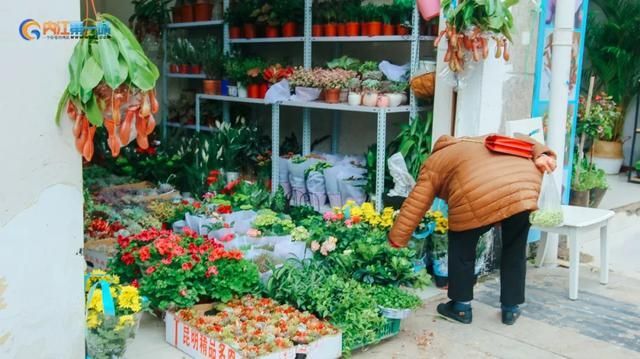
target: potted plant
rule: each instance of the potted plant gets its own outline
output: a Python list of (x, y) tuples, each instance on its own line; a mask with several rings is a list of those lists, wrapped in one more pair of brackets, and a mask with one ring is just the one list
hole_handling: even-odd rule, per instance
[(346, 18), (346, 22), (345, 27), (346, 36), (360, 36), (360, 5), (355, 3), (347, 3), (344, 7), (344, 14)]
[(264, 67), (264, 63), (260, 59), (256, 58), (250, 58), (243, 61), (243, 66), (245, 70), (245, 77), (244, 82), (247, 87), (247, 93), (249, 98), (260, 98), (260, 83), (262, 79), (261, 75)]
[(592, 172), (593, 178), (593, 188), (591, 188), (589, 195), (589, 206), (592, 208), (598, 208), (608, 188), (608, 184), (605, 171), (596, 167), (595, 166)]
[(405, 36), (410, 34), (412, 25), (411, 16), (412, 18), (412, 5), (410, 4), (406, 5), (402, 4), (393, 4), (392, 7), (392, 19), (395, 24), (396, 30), (397, 35)]
[(383, 24), (382, 29), (382, 34), (386, 36), (391, 36), (395, 35), (395, 30), (396, 26), (392, 23), (394, 11), (395, 11), (396, 7), (392, 5), (384, 5), (379, 7), (379, 9)]
[(302, 101), (315, 101), (320, 95), (321, 90), (319, 87), (317, 76), (319, 69), (306, 69), (302, 67), (296, 67), (289, 78), (290, 85), (295, 88), (295, 92), (297, 100)]
[(280, 63), (272, 65), (265, 68), (263, 72), (263, 78), (270, 86), (282, 80), (290, 77), (294, 69), (290, 67), (283, 67)]
[(225, 11), (224, 16), (224, 21), (228, 24), (229, 28), (229, 37), (232, 39), (242, 38), (242, 26), (245, 20), (242, 16), (241, 12), (239, 10), (238, 6), (229, 6), (227, 10)]
[(181, 56), (181, 51), (179, 43), (176, 41), (169, 46), (168, 56), (169, 58), (169, 73), (180, 73), (180, 65), (182, 61)]
[[(223, 66), (225, 75), (228, 80), (228, 95), (235, 97), (239, 96), (239, 92), (238, 85), (244, 80), (245, 76), (245, 70), (241, 59), (234, 55), (225, 55)], [(246, 89), (245, 91), (245, 98), (246, 96)]]
[(221, 51), (220, 46), (214, 38), (209, 38), (203, 41), (202, 52), (202, 62), (206, 78), (203, 82), (203, 89), (205, 94), (216, 95), (221, 94), (221, 77), (224, 66), (223, 65), (222, 51)]
[(170, 20), (169, 10), (167, 6), (170, 0), (135, 0), (131, 2), (134, 6), (134, 13), (129, 19), (129, 26), (133, 29), (137, 39), (142, 42), (146, 35), (151, 35), (156, 38), (160, 38), (160, 31)]
[(211, 3), (211, 0), (197, 0), (193, 6), (194, 17), (194, 21), (207, 21), (211, 20), (212, 16), (213, 7), (213, 3)]
[(368, 4), (362, 7), (363, 19), (365, 21), (364, 28), (367, 31), (363, 31), (363, 35), (368, 36), (380, 36), (382, 33), (382, 14), (380, 10), (380, 7), (372, 4)]
[(338, 68), (334, 69), (322, 70), (319, 73), (319, 81), (325, 92), (325, 102), (330, 103), (339, 103), (340, 99), (341, 89), (347, 88), (350, 79), (354, 77), (355, 73), (351, 71)]
[(181, 16), (182, 22), (192, 22), (194, 21), (193, 0), (184, 0), (183, 4), (181, 7)]
[(172, 19), (174, 23), (178, 23), (183, 22), (182, 15), (182, 7), (184, 4), (184, 0), (176, 0), (176, 1), (174, 5), (171, 10), (172, 12)]
[(279, 22), (282, 24), (281, 31), (283, 37), (293, 37), (298, 35), (298, 22), (303, 18), (304, 14), (303, 8), (304, 2), (296, 0), (276, 0), (273, 4), (273, 9)]
[(608, 174), (615, 174), (619, 173), (624, 160), (621, 137), (624, 123), (624, 118), (622, 112), (611, 96), (603, 92), (594, 97), (588, 114), (585, 114), (585, 109), (581, 107), (584, 103), (584, 99), (581, 99), (580, 115), (578, 123), (578, 129), (579, 133), (585, 132), (588, 137), (593, 138), (593, 143), (590, 154), (592, 158), (593, 163), (604, 170)]
[(190, 70), (190, 66), (189, 62), (192, 56), (189, 52), (189, 44), (187, 40), (182, 38), (178, 38), (174, 44), (173, 49), (174, 47), (175, 58), (178, 63), (178, 72), (182, 74), (187, 74)]
[(588, 207), (590, 202), (589, 195), (590, 197), (590, 191), (593, 187), (590, 183), (589, 168), (585, 165), (586, 161), (581, 162), (577, 160), (573, 167), (573, 172), (570, 196), (570, 205), (577, 206)]
[(337, 14), (333, 2), (322, 2), (321, 5), (321, 12), (324, 24), (323, 31), (324, 36), (337, 36), (337, 22), (336, 24)]
[(378, 68), (378, 63), (374, 61), (366, 61), (359, 67), (358, 71), (361, 75), (363, 79), (372, 79), (380, 81), (382, 80), (383, 76), (382, 72)]
[(252, 15), (257, 7), (257, 2), (254, 0), (241, 0), (236, 3), (236, 7), (237, 9), (239, 18), (243, 19), (243, 25), (242, 30), (244, 38), (250, 39), (255, 38), (257, 32), (255, 23), (252, 22)]
[(389, 87), (389, 91), (390, 91), (387, 95), (389, 99), (389, 107), (396, 107), (401, 105), (403, 100), (403, 96), (404, 96), (408, 87), (408, 83), (404, 81), (400, 81), (398, 82), (393, 82)]
[(369, 78), (363, 80), (361, 84), (364, 93), (362, 99), (363, 105), (373, 107), (377, 106), (378, 97), (378, 93), (381, 87), (381, 82), (378, 80)]
[(317, 37), (323, 36), (323, 27), (322, 23), (323, 17), (323, 9), (318, 2), (313, 2), (312, 9), (313, 22), (312, 27), (312, 36)]
[(189, 67), (188, 73), (193, 74), (199, 74), (202, 72), (201, 57), (199, 52), (197, 52), (194, 46), (190, 41), (186, 39), (182, 39), (183, 41), (185, 52), (185, 59)]
[(349, 82), (348, 104), (354, 106), (358, 106), (362, 104), (361, 83), (360, 79), (357, 77), (352, 77)]
[(273, 11), (273, 7), (268, 3), (266, 3), (253, 11), (250, 18), (253, 18), (256, 25), (263, 29), (266, 37), (271, 38), (279, 37), (279, 20), (275, 11)]

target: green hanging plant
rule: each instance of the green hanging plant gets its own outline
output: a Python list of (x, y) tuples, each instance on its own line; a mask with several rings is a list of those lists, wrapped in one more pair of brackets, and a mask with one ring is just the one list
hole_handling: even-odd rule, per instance
[[(146, 150), (149, 146), (148, 136), (153, 130), (156, 124), (152, 114), (157, 112), (159, 106), (155, 96), (154, 88), (159, 75), (158, 69), (146, 55), (133, 34), (126, 25), (112, 15), (97, 13), (96, 20), (88, 19), (84, 22), (95, 22), (97, 30), (87, 32), (75, 47), (69, 62), (69, 82), (59, 102), (55, 116), (55, 120), (58, 125), (64, 107), (69, 117), (74, 122), (73, 133), (76, 140), (76, 147), (87, 161), (91, 160), (94, 150), (93, 139), (97, 128), (104, 125), (108, 134), (108, 144), (113, 156), (118, 157), (121, 148), (130, 142), (132, 135), (132, 129), (135, 123), (135, 136), (138, 146)], [(121, 111), (125, 112), (124, 121), (121, 115)]]

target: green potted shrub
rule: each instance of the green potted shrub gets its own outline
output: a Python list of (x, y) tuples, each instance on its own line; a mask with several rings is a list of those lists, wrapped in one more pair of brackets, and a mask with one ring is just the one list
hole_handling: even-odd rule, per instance
[[(245, 70), (242, 63), (241, 59), (236, 56), (232, 55), (230, 56), (226, 56), (224, 62), (223, 61), (224, 72), (229, 82), (228, 87), (228, 95), (235, 97), (239, 96), (239, 90), (238, 86), (241, 81), (245, 78)], [(246, 89), (245, 87), (244, 92), (246, 98)]]
[(590, 174), (592, 177), (593, 188), (590, 189), (590, 193), (589, 206), (593, 208), (597, 208), (600, 204), (608, 188), (608, 184), (605, 171), (598, 168), (594, 164), (594, 167)]
[(382, 26), (382, 35), (391, 36), (395, 35), (395, 25), (393, 24), (393, 20), (394, 12), (396, 8), (394, 5), (383, 5), (379, 7), (380, 16), (382, 20), (383, 25)]
[(170, 18), (168, 4), (172, 0), (133, 0), (132, 3), (134, 6), (134, 13), (129, 19), (129, 26), (133, 29), (137, 39), (141, 42), (147, 34), (151, 35), (157, 38), (160, 38), (160, 31), (163, 26), (170, 22)]
[(346, 36), (360, 36), (361, 26), (360, 22), (361, 18), (361, 11), (360, 4), (353, 1), (348, 3), (343, 7), (343, 11), (345, 18), (346, 23), (345, 26), (345, 30)]
[(224, 22), (228, 24), (229, 28), (229, 38), (233, 39), (242, 38), (242, 27), (245, 21), (245, 19), (238, 6), (230, 5), (223, 15)]
[(608, 174), (618, 174), (624, 160), (622, 148), (622, 131), (624, 123), (624, 118), (622, 112), (617, 104), (613, 101), (613, 97), (603, 92), (593, 97), (589, 113), (585, 114), (585, 110), (582, 105), (584, 101), (581, 101), (580, 112), (581, 116), (579, 117), (578, 126), (579, 133), (584, 133), (593, 140), (591, 155), (594, 163)]
[(298, 25), (300, 21), (304, 16), (304, 2), (297, 0), (275, 0), (273, 4), (273, 10), (277, 19), (278, 19), (281, 25), (281, 32), (283, 37), (294, 37), (298, 35)]
[(221, 78), (224, 66), (223, 63), (222, 51), (220, 45), (214, 38), (210, 38), (203, 40), (201, 57), (202, 59), (202, 64), (206, 78), (203, 82), (203, 90), (205, 94), (216, 95), (220, 94), (221, 90)]
[(260, 7), (256, 9), (252, 12), (251, 17), (256, 25), (258, 25), (261, 30), (264, 29), (264, 33), (266, 37), (270, 38), (274, 38), (279, 36), (279, 28), (280, 22), (276, 13), (273, 8), (269, 3), (266, 3)]

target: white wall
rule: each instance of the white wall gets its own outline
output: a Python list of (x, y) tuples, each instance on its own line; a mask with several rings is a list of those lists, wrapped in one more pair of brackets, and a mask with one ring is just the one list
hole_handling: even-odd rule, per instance
[(0, 213), (0, 358), (82, 358), (84, 354), (83, 332), (84, 328), (83, 258), (76, 254), (82, 246), (82, 199), (81, 160), (74, 147), (69, 121), (64, 118), (62, 127), (56, 127), (53, 117), (58, 99), (67, 83), (67, 63), (75, 43), (71, 40), (45, 40), (25, 41), (18, 35), (18, 24), (27, 17), (39, 20), (78, 20), (80, 2), (57, 0), (46, 1), (24, 0), (19, 2), (0, 2), (0, 66), (3, 70), (3, 80), (0, 86)]

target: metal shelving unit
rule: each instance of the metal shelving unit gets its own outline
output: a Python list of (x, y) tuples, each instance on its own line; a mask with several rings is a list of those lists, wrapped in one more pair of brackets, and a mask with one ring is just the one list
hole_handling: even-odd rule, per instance
[(173, 73), (168, 73), (165, 75), (169, 78), (173, 78), (192, 79), (205, 79), (206, 77), (204, 73), (196, 74), (191, 74)]
[[(382, 193), (384, 189), (384, 176), (387, 122), (387, 114), (400, 113), (408, 113), (410, 119), (416, 117), (417, 113), (425, 109), (417, 106), (416, 98), (411, 90), (409, 98), (409, 105), (391, 108), (384, 108), (361, 106), (351, 106), (347, 104), (330, 104), (322, 102), (308, 102), (290, 101), (274, 104), (267, 104), (261, 99), (253, 99), (227, 96), (196, 94), (196, 124), (191, 126), (197, 131), (203, 130), (200, 126), (200, 103), (204, 100), (221, 101), (223, 105), (223, 121), (229, 121), (229, 103), (244, 103), (250, 105), (270, 106), (272, 119), (272, 190), (274, 194), (279, 185), (279, 172), (280, 107), (296, 107), (302, 109), (302, 155), (310, 154), (311, 138), (311, 109), (333, 111), (332, 151), (337, 152), (337, 139), (340, 134), (341, 113), (347, 111), (374, 114), (377, 122), (376, 139), (377, 146), (376, 185), (375, 203), (378, 210), (382, 208)], [(420, 36), (419, 31), (419, 14), (417, 9), (414, 5), (412, 20), (413, 25), (411, 34), (400, 36), (312, 37), (312, 0), (304, 0), (304, 16), (303, 37), (273, 38), (230, 39), (228, 25), (216, 20), (199, 24), (194, 23), (172, 24), (167, 28), (180, 28), (211, 25), (223, 25), (223, 51), (228, 52), (233, 44), (303, 43), (303, 66), (311, 69), (312, 57), (312, 44), (317, 43), (336, 43), (336, 56), (339, 56), (339, 43), (358, 42), (406, 42), (410, 44), (410, 76), (414, 75), (418, 67), (420, 42), (434, 40), (435, 36)], [(166, 57), (167, 40), (165, 31), (163, 38), (163, 48), (164, 52), (163, 69), (163, 82), (164, 88), (163, 105), (166, 106)], [(225, 12), (229, 5), (229, 0), (223, 0), (223, 9)], [(163, 116), (163, 123), (166, 124), (166, 107)]]
[(199, 27), (214, 26), (221, 25), (225, 24), (223, 20), (209, 20), (211, 21), (193, 22), (184, 22), (167, 24), (166, 28), (171, 29), (188, 28)]

